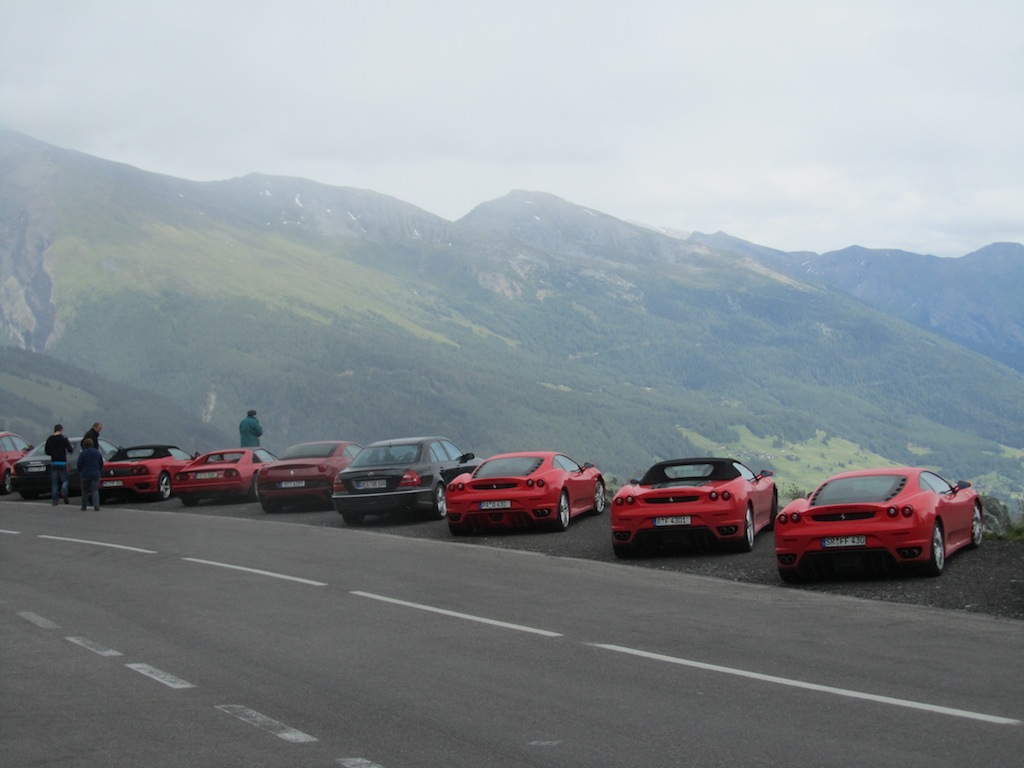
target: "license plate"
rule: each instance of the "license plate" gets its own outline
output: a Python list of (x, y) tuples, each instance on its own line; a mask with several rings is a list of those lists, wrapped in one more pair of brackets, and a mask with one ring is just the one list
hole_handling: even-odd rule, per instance
[(103, 487), (123, 487), (123, 481), (119, 480), (105, 480), (101, 482)]
[(26, 468), (26, 472), (31, 473), (36, 473), (43, 472), (48, 468), (44, 466), (30, 466)]
[(293, 480), (291, 481), (284, 481), (280, 482), (279, 487), (282, 488), (297, 488), (304, 487), (305, 483), (303, 480)]
[(851, 547), (866, 546), (866, 535), (855, 535), (853, 536), (828, 537), (822, 538), (822, 548)]
[(653, 525), (658, 527), (663, 526), (687, 526), (691, 524), (691, 516), (671, 516), (669, 517), (658, 517), (653, 520)]
[(210, 472), (199, 472), (195, 473), (195, 479), (199, 480), (204, 479), (212, 479), (217, 477), (219, 475), (215, 470)]
[(383, 489), (387, 487), (387, 481), (383, 478), (378, 480), (372, 480), (358, 481), (356, 484), (357, 489), (364, 490)]
[(481, 501), (478, 506), (481, 510), (504, 509), (510, 508), (511, 504), (511, 500), (498, 500), (494, 501)]

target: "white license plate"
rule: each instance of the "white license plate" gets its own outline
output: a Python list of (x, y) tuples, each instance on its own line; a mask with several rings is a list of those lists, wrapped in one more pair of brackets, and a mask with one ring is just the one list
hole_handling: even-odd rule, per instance
[(653, 520), (653, 525), (657, 527), (666, 526), (687, 526), (691, 524), (691, 516), (671, 516), (669, 517), (658, 517)]
[(199, 480), (204, 479), (212, 479), (217, 477), (219, 475), (215, 470), (210, 472), (199, 472), (195, 473), (195, 479)]
[(305, 483), (303, 480), (293, 480), (291, 481), (284, 481), (280, 482), (279, 487), (282, 488), (299, 488), (304, 487)]
[(822, 538), (822, 548), (849, 547), (857, 547), (866, 545), (866, 535), (855, 535), (853, 536), (828, 537)]
[(31, 473), (37, 473), (46, 471), (47, 467), (45, 466), (30, 466), (26, 468), (26, 472)]
[(123, 481), (119, 480), (105, 480), (101, 482), (103, 487), (123, 487)]
[(356, 483), (357, 489), (364, 490), (383, 489), (387, 487), (387, 481), (383, 478), (378, 480), (370, 480), (360, 481)]
[(480, 510), (506, 509), (511, 507), (511, 500), (497, 500), (495, 501), (480, 501), (479, 506)]

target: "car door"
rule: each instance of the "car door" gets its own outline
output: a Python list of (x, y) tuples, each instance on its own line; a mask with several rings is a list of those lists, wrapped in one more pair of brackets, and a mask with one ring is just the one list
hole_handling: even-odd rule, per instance
[(749, 498), (753, 506), (755, 530), (759, 530), (769, 523), (771, 505), (770, 484), (766, 479), (760, 479), (746, 466), (738, 462), (733, 462), (734, 468), (739, 472), (742, 479), (747, 485)]
[(973, 504), (966, 494), (958, 493), (954, 487), (941, 477), (931, 472), (922, 472), (920, 482), (937, 494), (936, 511), (943, 523), (947, 550), (961, 546), (971, 534)]
[(572, 459), (564, 455), (558, 454), (553, 457), (553, 464), (566, 473), (565, 486), (569, 496), (571, 514), (575, 515), (588, 510), (593, 506), (594, 491), (592, 482), (581, 466)]
[(463, 451), (449, 440), (443, 439), (437, 442), (443, 454), (447, 457), (442, 474), (445, 484), (463, 472), (471, 471), (479, 462), (472, 454)]

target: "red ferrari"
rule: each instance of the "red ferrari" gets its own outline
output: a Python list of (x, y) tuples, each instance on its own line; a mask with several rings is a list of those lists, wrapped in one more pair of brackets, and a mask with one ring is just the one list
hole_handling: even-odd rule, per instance
[(622, 558), (655, 551), (668, 545), (693, 546), (703, 544), (726, 545), (743, 552), (751, 552), (756, 533), (773, 525), (778, 509), (777, 493), (771, 471), (763, 470), (757, 475), (737, 460), (726, 458), (686, 458), (660, 462), (649, 468), (640, 480), (634, 479), (620, 489), (613, 500), (611, 515), (612, 542), (615, 555)]
[(559, 531), (567, 530), (571, 518), (584, 513), (600, 514), (605, 510), (607, 503), (605, 483), (599, 470), (591, 463), (578, 464), (567, 456), (554, 452), (519, 452), (494, 456), (483, 462), (471, 472), (458, 476), (448, 485), (447, 496), (449, 530), (455, 535), (496, 528), (543, 526)]
[(13, 465), (26, 456), (33, 447), (24, 438), (12, 432), (0, 432), (0, 476), (2, 476), (2, 483), (0, 483), (0, 493), (5, 495), (12, 492)]
[(263, 448), (231, 448), (206, 453), (195, 459), (174, 476), (175, 492), (185, 506), (195, 506), (202, 498), (226, 498), (235, 497), (254, 501), (258, 499), (256, 473), (262, 465), (275, 461), (277, 457)]
[(297, 444), (290, 447), (277, 460), (261, 467), (257, 476), (258, 496), (263, 510), (268, 513), (277, 512), (286, 505), (311, 503), (332, 508), (332, 490), (335, 475), (348, 465), (361, 448), (358, 444), (347, 441), (321, 441)]
[(796, 499), (786, 506), (776, 521), (775, 542), (778, 571), (783, 581), (794, 582), (808, 577), (841, 575), (845, 572), (877, 568), (885, 571), (913, 568), (932, 576), (941, 576), (947, 557), (960, 548), (978, 548), (983, 536), (983, 512), (981, 500), (965, 481), (952, 485), (929, 469), (901, 467), (848, 472), (832, 476), (805, 498)]
[(119, 449), (103, 466), (100, 482), (100, 492), (103, 497), (125, 495), (148, 496), (164, 502), (173, 494), (172, 479), (175, 474), (193, 460), (193, 455), (175, 446), (167, 445), (141, 445)]

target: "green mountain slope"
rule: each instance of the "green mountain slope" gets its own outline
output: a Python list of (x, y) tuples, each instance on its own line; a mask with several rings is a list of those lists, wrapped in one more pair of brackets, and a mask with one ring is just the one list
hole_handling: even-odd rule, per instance
[(658, 458), (715, 451), (744, 455), (755, 469), (775, 467), (781, 484), (809, 485), (837, 467), (886, 461), (932, 465), (953, 479), (983, 479), (985, 491), (1008, 495), (1023, 491), (1024, 405), (1021, 374), (830, 288), (806, 283), (749, 253), (671, 238), (540, 193), (514, 192), (451, 223), (382, 194), (259, 175), (214, 184), (189, 182), (137, 171), (0, 133), (0, 269), (5, 277), (0, 333), (13, 345), (28, 347), (161, 397), (228, 437), (247, 408), (258, 408), (272, 451), (302, 440), (339, 437), (363, 441), (410, 433), (444, 433), (478, 454), (543, 447), (561, 449), (624, 480)]

